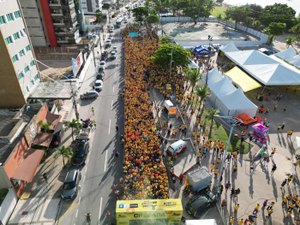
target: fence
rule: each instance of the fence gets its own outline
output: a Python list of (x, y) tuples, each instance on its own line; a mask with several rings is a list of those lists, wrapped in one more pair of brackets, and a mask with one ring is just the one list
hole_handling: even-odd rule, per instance
[[(208, 22), (219, 23), (225, 26), (247, 33), (252, 36), (253, 36), (258, 40), (249, 41), (245, 40), (241, 41), (234, 41), (236, 46), (239, 47), (246, 47), (259, 46), (259, 45), (267, 43), (268, 39), (269, 39), (268, 35), (265, 34), (261, 32), (245, 26), (240, 24), (237, 24), (233, 22), (219, 19), (215, 18), (199, 18), (198, 17), (197, 22)], [(189, 22), (193, 22), (193, 20), (189, 17), (161, 17), (160, 19), (161, 23), (170, 23), (179, 22), (184, 23)], [(184, 41), (176, 40), (177, 43), (185, 47), (186, 48), (191, 48), (196, 45), (201, 41), (201, 44), (209, 44), (209, 40), (189, 41)], [(218, 43), (224, 45), (229, 44), (227, 43), (232, 42), (232, 40), (225, 39), (223, 40), (219, 40)]]

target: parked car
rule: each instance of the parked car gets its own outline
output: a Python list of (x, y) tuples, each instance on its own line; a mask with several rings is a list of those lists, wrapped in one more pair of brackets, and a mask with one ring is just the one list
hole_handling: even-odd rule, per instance
[(62, 190), (61, 197), (63, 199), (75, 199), (77, 195), (78, 191), (79, 182), (81, 177), (80, 173), (78, 169), (74, 169), (70, 171), (69, 171), (66, 176), (64, 181)]
[(102, 72), (98, 72), (96, 75), (96, 79), (98, 80), (98, 79), (103, 81), (104, 76), (104, 74), (105, 76), (104, 71), (100, 71)]
[(89, 140), (87, 139), (77, 139), (75, 142), (74, 154), (73, 153), (72, 161), (72, 165), (77, 166), (81, 166), (85, 164), (85, 161), (89, 151)]
[(112, 60), (116, 59), (117, 55), (117, 52), (115, 51), (111, 51), (110, 58)]
[(217, 200), (217, 195), (216, 195), (209, 191), (210, 192), (205, 192), (200, 194), (200, 195), (195, 196), (188, 202), (186, 206), (186, 210), (188, 214), (195, 218), (200, 218), (201, 216), (204, 212), (215, 204)]
[(103, 85), (103, 81), (99, 79), (95, 81), (94, 89), (98, 92), (102, 91)]
[(98, 67), (98, 72), (104, 71), (106, 64), (106, 62), (104, 61), (100, 61), (99, 68)]
[(104, 43), (104, 47), (107, 48), (109, 48), (111, 45), (112, 41), (109, 39), (107, 39)]
[(80, 99), (82, 100), (93, 99), (97, 98), (99, 95), (97, 91), (93, 90), (91, 91), (89, 91), (85, 93), (80, 95)]

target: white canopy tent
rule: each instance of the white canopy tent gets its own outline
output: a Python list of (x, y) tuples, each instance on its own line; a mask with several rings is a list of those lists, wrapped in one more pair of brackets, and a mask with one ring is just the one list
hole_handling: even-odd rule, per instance
[(225, 76), (220, 80), (210, 85), (209, 87), (212, 92), (216, 97), (220, 98), (225, 95), (227, 95), (235, 91), (236, 89), (236, 88), (232, 83), (231, 79), (229, 77)]
[(221, 47), (220, 50), (224, 52), (228, 52), (239, 51), (239, 50), (235, 45), (233, 42), (231, 42), (226, 45)]
[[(208, 86), (209, 86), (221, 80), (222, 80), (223, 76), (216, 68), (214, 68), (208, 72)], [(203, 77), (202, 82), (205, 83), (206, 79), (206, 74), (204, 74)]]
[(232, 116), (243, 113), (247, 113), (249, 116), (253, 117), (256, 115), (257, 109), (258, 107), (247, 98), (244, 94), (242, 90), (238, 89), (235, 90), (235, 91), (227, 95), (223, 96), (216, 103), (216, 105), (220, 111), (221, 115)]
[(289, 48), (283, 51), (277, 53), (274, 55), (284, 60), (288, 61), (293, 58), (293, 57), (297, 55), (297, 54), (296, 50), (292, 47), (289, 47)]
[(244, 70), (255, 79), (261, 83), (265, 85), (271, 85), (275, 86), (284, 85), (300, 85), (300, 71), (282, 62), (282, 63), (256, 50), (246, 50), (244, 51), (240, 51), (224, 52), (227, 57), (237, 65)]

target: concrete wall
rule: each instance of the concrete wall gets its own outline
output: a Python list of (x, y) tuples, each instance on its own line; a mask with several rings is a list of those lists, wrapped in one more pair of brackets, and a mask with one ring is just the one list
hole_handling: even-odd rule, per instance
[(17, 203), (17, 199), (18, 200), (14, 190), (11, 188), (10, 188), (4, 200), (0, 206), (0, 220), (2, 223), (0, 224), (5, 224), (8, 222), (9, 218), (11, 215)]
[[(216, 22), (232, 28), (244, 32), (248, 33), (248, 34), (257, 38), (257, 40), (253, 41), (237, 41), (235, 40), (234, 42), (237, 47), (246, 47), (259, 46), (259, 45), (267, 43), (268, 39), (268, 35), (248, 27), (239, 24), (235, 27), (235, 23), (230, 21), (221, 20), (216, 18), (198, 18), (197, 22)], [(181, 22), (193, 22), (191, 18), (187, 17), (161, 17), (160, 20), (162, 23)], [(177, 43), (187, 48), (191, 48), (201, 42), (201, 44), (209, 44), (208, 40), (200, 40), (196, 42), (190, 42), (178, 41)], [(233, 41), (231, 40), (222, 40), (217, 43), (225, 45)]]
[(0, 189), (4, 188), (8, 188), (12, 187), (12, 185), (5, 171), (3, 166), (0, 166)]

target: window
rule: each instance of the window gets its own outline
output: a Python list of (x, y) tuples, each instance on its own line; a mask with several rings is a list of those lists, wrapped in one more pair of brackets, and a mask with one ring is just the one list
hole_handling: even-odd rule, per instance
[(14, 17), (12, 13), (8, 13), (6, 16), (8, 21), (14, 20)]
[(24, 35), (21, 29), (19, 32), (22, 37), (24, 37)]
[(38, 80), (39, 78), (39, 74), (36, 74), (34, 78), (34, 80)]
[(27, 45), (25, 49), (27, 50), (25, 51), (30, 51), (31, 50), (30, 45)]
[(30, 70), (29, 66), (26, 66), (24, 69), (25, 74), (26, 73)]
[(19, 32), (17, 32), (13, 34), (13, 36), (15, 40), (20, 39), (20, 37)]
[(19, 60), (19, 58), (17, 54), (12, 57), (12, 61), (15, 62)]
[(14, 15), (16, 19), (20, 17), (21, 17), (20, 11), (16, 11), (15, 10)]
[(26, 86), (26, 91), (29, 92), (30, 90), (28, 86)]
[(25, 55), (25, 51), (22, 49), (19, 53), (20, 58), (21, 57)]
[(10, 36), (6, 38), (5, 41), (7, 45), (14, 42), (13, 41), (13, 40), (11, 36)]
[(34, 67), (33, 66), (35, 65), (35, 61), (33, 59), (30, 63), (30, 66)]
[(31, 84), (34, 85), (35, 84), (34, 80), (31, 80)]
[(0, 25), (3, 24), (7, 23), (6, 22), (5, 16), (0, 16)]
[(23, 27), (23, 31), (25, 35), (27, 34), (26, 31), (25, 27), (24, 29)]
[(24, 76), (23, 72), (20, 72), (18, 75), (18, 80), (21, 80)]

